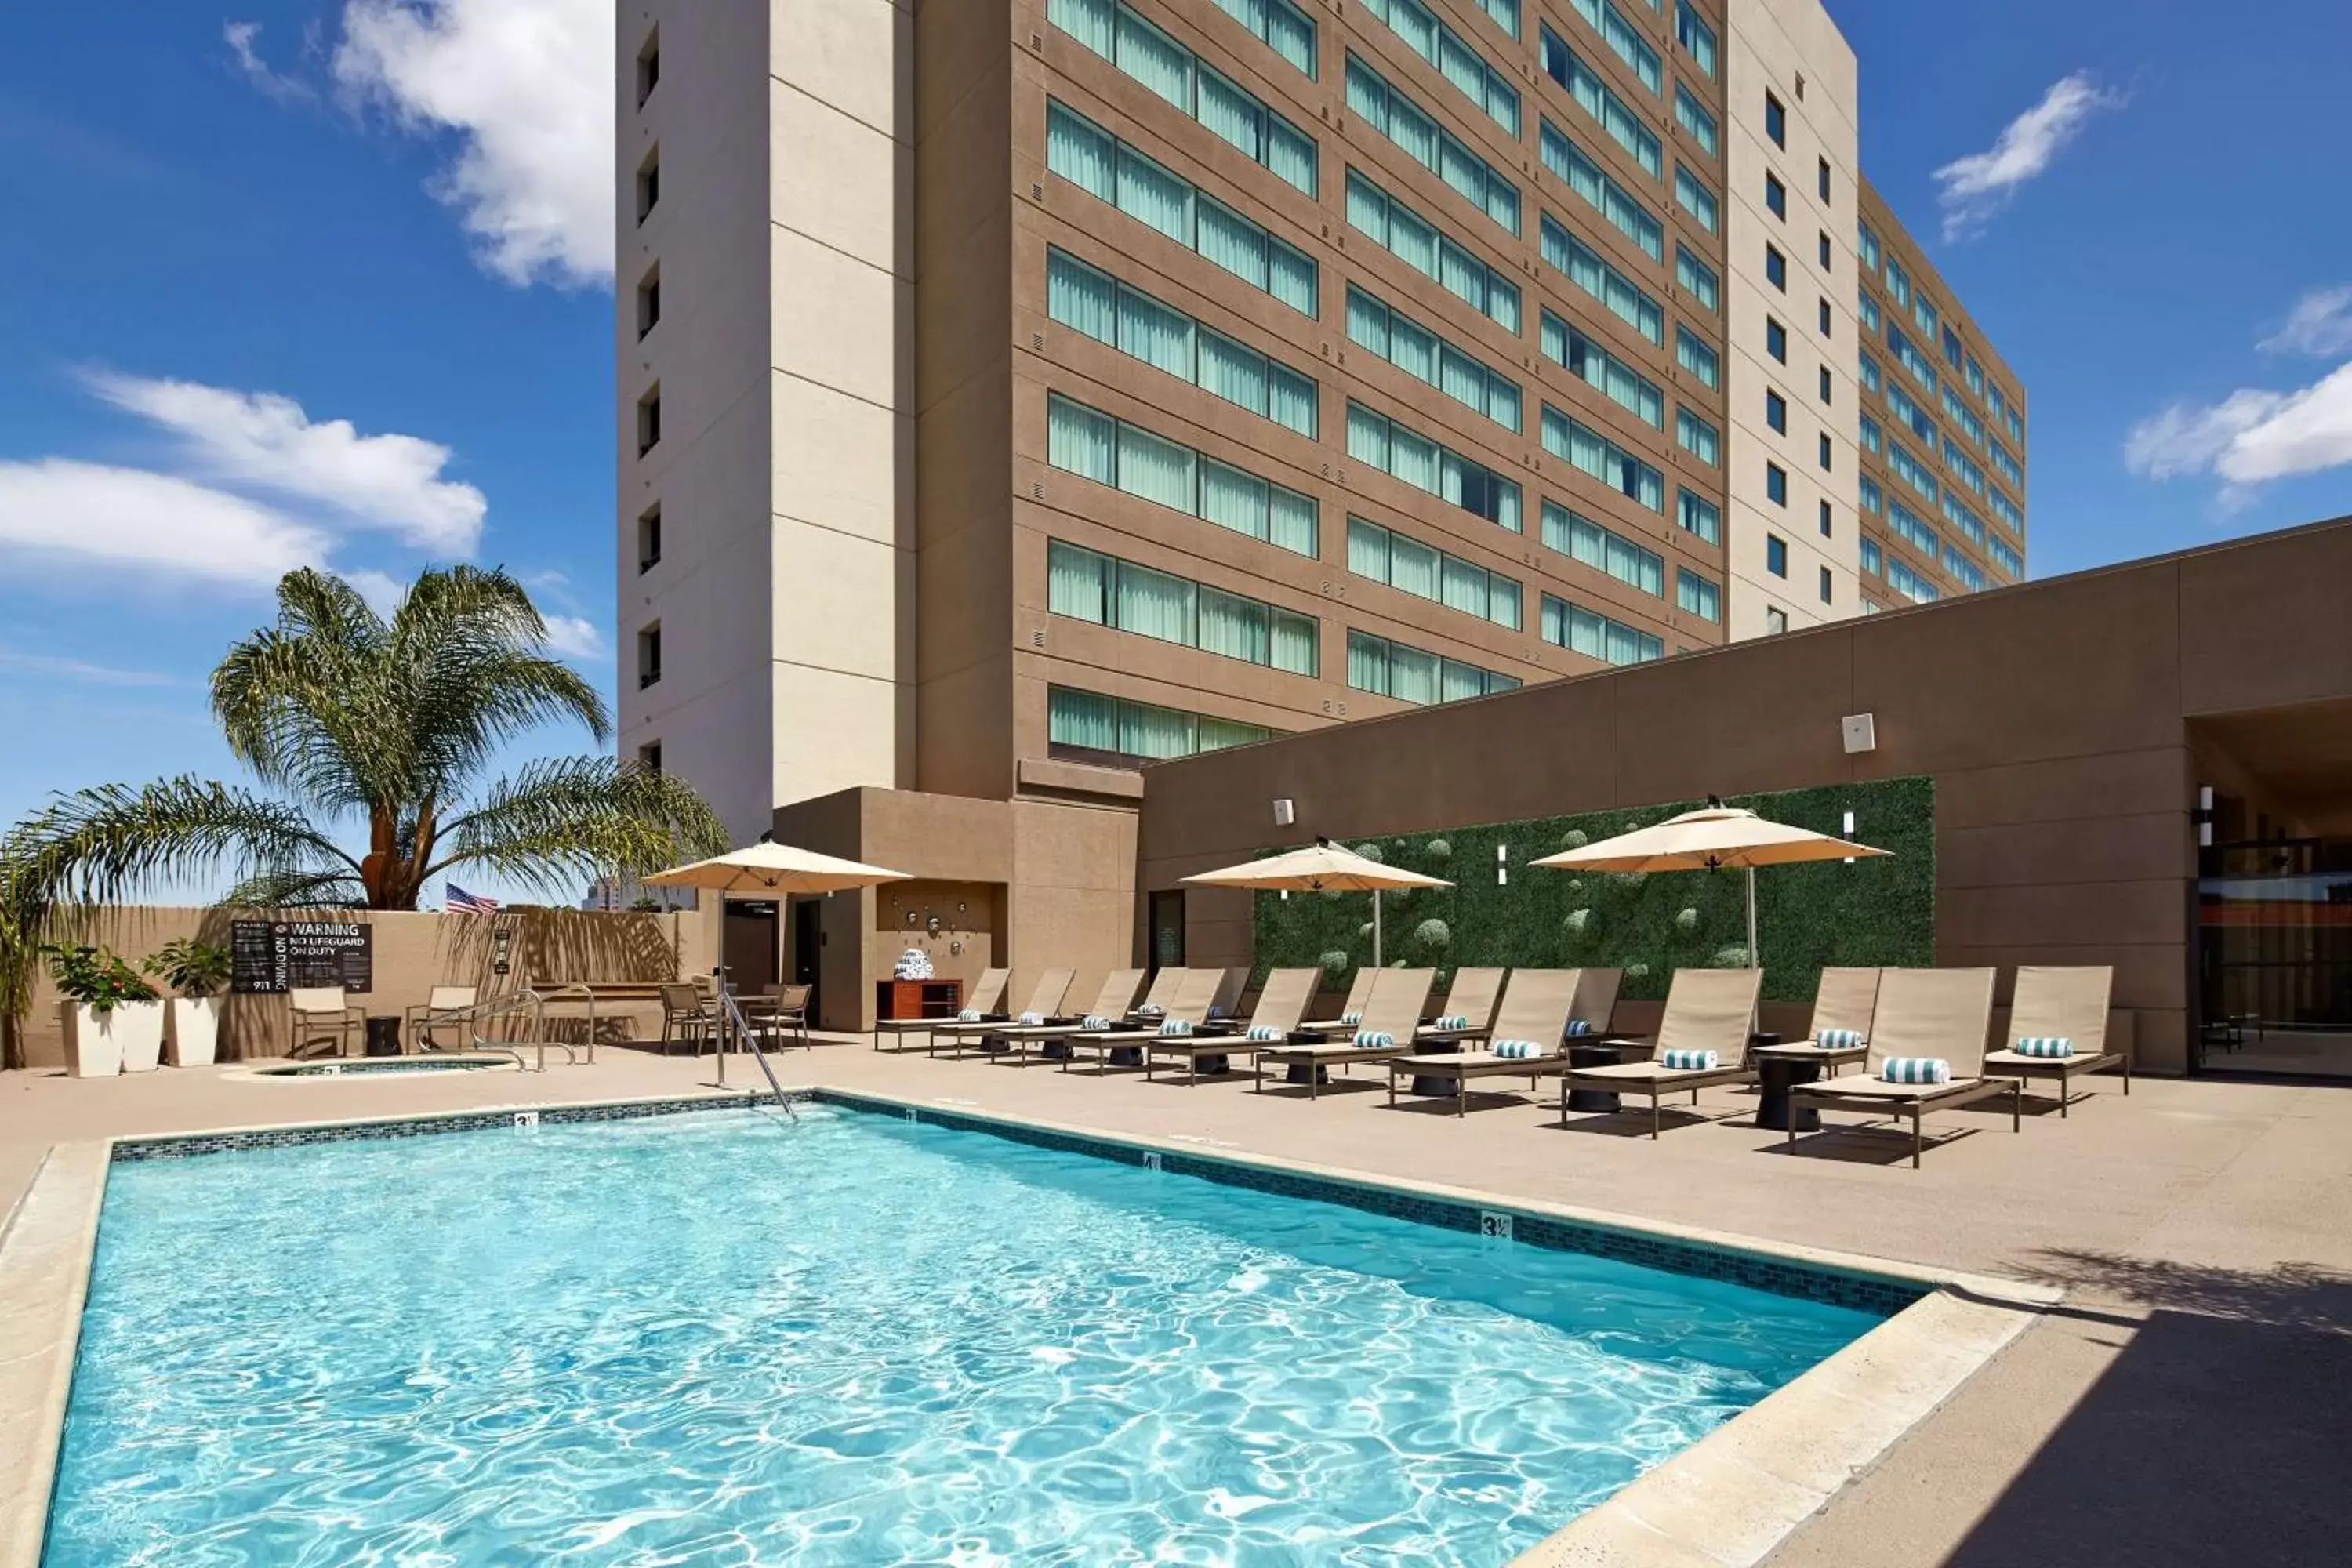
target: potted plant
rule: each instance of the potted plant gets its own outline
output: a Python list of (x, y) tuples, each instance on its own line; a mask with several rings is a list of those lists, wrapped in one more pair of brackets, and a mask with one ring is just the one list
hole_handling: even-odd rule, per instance
[(227, 949), (190, 938), (172, 941), (144, 962), (145, 972), (161, 979), (173, 994), (168, 1004), (168, 1047), (171, 1065), (184, 1067), (212, 1064), (216, 1058), (219, 1016), (218, 996), (232, 976), (232, 958)]
[(47, 948), (52, 977), (62, 997), (61, 1010), (68, 1071), (74, 1077), (110, 1077), (123, 1071), (152, 1071), (159, 1063), (165, 1013), (158, 991), (112, 951), (80, 944)]

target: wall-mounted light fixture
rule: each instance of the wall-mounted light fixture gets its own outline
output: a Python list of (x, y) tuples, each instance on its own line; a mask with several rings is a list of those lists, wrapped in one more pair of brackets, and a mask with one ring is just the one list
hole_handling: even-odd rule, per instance
[(1844, 752), (1848, 754), (1866, 753), (1876, 750), (1874, 712), (1844, 716), (1842, 720), (1842, 736)]
[(2211, 785), (2199, 787), (2197, 808), (2192, 813), (2192, 822), (2197, 826), (2199, 847), (2210, 847), (2213, 842), (2213, 824), (2215, 813), (2215, 791)]
[(1496, 879), (1497, 887), (1507, 885), (1507, 847), (1499, 843), (1496, 847)]
[(1276, 826), (1287, 827), (1295, 824), (1295, 806), (1293, 799), (1286, 797), (1277, 797), (1272, 801), (1274, 823)]
[[(1850, 809), (1843, 812), (1842, 837), (1852, 843), (1855, 832), (1856, 821), (1854, 812)], [(1855, 858), (1848, 857), (1843, 859), (1843, 864), (1851, 865), (1855, 863)]]

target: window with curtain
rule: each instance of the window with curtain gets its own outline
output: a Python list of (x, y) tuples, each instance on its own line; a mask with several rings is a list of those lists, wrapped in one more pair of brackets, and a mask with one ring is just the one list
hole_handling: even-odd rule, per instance
[(1574, 9), (1651, 93), (1662, 90), (1661, 60), (1642, 32), (1621, 14), (1612, 0), (1570, 0)]
[(1439, 124), (1352, 52), (1347, 57), (1347, 100), (1350, 109), (1513, 237), (1520, 234), (1519, 194), (1517, 186)]
[(1584, 473), (1653, 510), (1664, 512), (1663, 478), (1659, 470), (1548, 403), (1542, 405), (1542, 441), (1546, 449)]
[(1875, 359), (1867, 353), (1859, 354), (1858, 378), (1865, 391), (1874, 395), (1880, 393), (1882, 386), (1880, 367)]
[(1213, 0), (1218, 7), (1252, 32), (1275, 53), (1312, 79), (1317, 75), (1316, 23), (1292, 0)]
[(1718, 232), (1720, 222), (1719, 205), (1717, 196), (1685, 166), (1677, 162), (1675, 179), (1675, 193), (1677, 205), (1701, 227), (1710, 234)]
[(1676, 122), (1709, 157), (1719, 156), (1719, 142), (1717, 122), (1685, 85), (1678, 82), (1675, 89), (1675, 113)]
[(1876, 273), (1882, 266), (1882, 256), (1878, 237), (1866, 223), (1857, 227), (1857, 248), (1860, 265), (1864, 273)]
[(1521, 393), (1517, 384), (1359, 287), (1349, 286), (1347, 321), (1350, 341), (1517, 435), (1522, 427)]
[(1940, 486), (1931, 472), (1900, 443), (1890, 441), (1887, 446), (1887, 466), (1900, 478), (1931, 504), (1935, 504), (1940, 496)]
[(1517, 580), (1489, 571), (1475, 563), (1433, 548), (1365, 519), (1351, 517), (1349, 525), (1349, 571), (1357, 575), (1517, 631), (1520, 626), (1521, 586)]
[(1888, 511), (1889, 525), (1895, 533), (1919, 552), (1931, 563), (1939, 557), (1940, 537), (1901, 501), (1890, 500)]
[(1864, 475), (1859, 480), (1859, 505), (1864, 511), (1873, 514), (1883, 515), (1885, 508), (1883, 492), (1878, 482)]
[(1519, 0), (1474, 0), (1475, 4), (1486, 14), (1495, 24), (1515, 40), (1520, 36)]
[(1053, 466), (1309, 558), (1318, 554), (1317, 500), (1054, 393), (1047, 402), (1048, 460)]
[(1888, 293), (1897, 308), (1908, 308), (1911, 300), (1911, 287), (1907, 273), (1901, 266), (1890, 258), (1884, 264), (1883, 274)]
[(1516, 532), (1520, 531), (1520, 487), (1516, 483), (1352, 400), (1348, 406), (1348, 453), (1350, 459), (1365, 462), (1405, 482)]
[(1885, 402), (1898, 422), (1927, 444), (1932, 453), (1939, 432), (1931, 418), (1905, 392), (1899, 384), (1890, 384), (1885, 390)]
[(1954, 386), (1948, 381), (1941, 390), (1941, 402), (1945, 412), (1979, 448), (1985, 447), (1989, 438), (1984, 424)]
[(1520, 293), (1516, 285), (1351, 167), (1347, 182), (1347, 216), (1349, 225), (1513, 333), (1520, 331)]
[(1861, 443), (1864, 449), (1874, 454), (1881, 452), (1883, 445), (1883, 435), (1881, 427), (1875, 420), (1867, 416), (1863, 416), (1859, 422)]
[(1054, 540), (1048, 550), (1048, 607), (1051, 612), (1159, 640), (1199, 648), (1291, 673), (1315, 676), (1318, 671), (1319, 623), (1314, 617), (1233, 595), (1169, 574)]
[(1941, 500), (1940, 508), (1945, 519), (1980, 549), (1987, 545), (1987, 531), (1981, 519), (1947, 489)]
[(1117, 21), (1115, 63), (1127, 74), (1176, 107), (1190, 112), (1192, 106), (1192, 57), (1190, 50), (1122, 4)]
[(1943, 562), (1947, 574), (1969, 592), (1981, 592), (1988, 584), (1982, 570), (1948, 541), (1943, 547)]
[(2021, 554), (1999, 538), (1991, 538), (1988, 543), (1988, 549), (1998, 569), (2013, 580), (2024, 577), (2025, 566)]
[(1627, 665), (1655, 660), (1664, 657), (1663, 640), (1587, 608), (1546, 594), (1542, 601), (1541, 634), (1545, 640), (1570, 651), (1615, 665)]
[(1941, 596), (1938, 589), (1898, 557), (1888, 557), (1885, 561), (1885, 577), (1891, 587), (1916, 603), (1925, 604), (1937, 602)]
[(1990, 492), (1987, 500), (1997, 520), (2013, 533), (2022, 536), (2022, 514), (2014, 502), (1996, 489)]
[(1720, 289), (1718, 274), (1678, 242), (1676, 247), (1676, 281), (1678, 286), (1704, 309), (1711, 313), (1718, 313), (1720, 310)]
[(1518, 679), (1351, 628), (1348, 635), (1348, 682), (1351, 689), (1420, 705), (1428, 705), (1517, 689)]
[(1685, 489), (1678, 490), (1676, 521), (1681, 529), (1710, 545), (1719, 544), (1721, 531), (1720, 508), (1715, 503)]
[(1547, 118), (1541, 125), (1540, 150), (1545, 166), (1654, 260), (1664, 260), (1664, 228), (1657, 218)]
[(1653, 343), (1663, 345), (1664, 314), (1659, 302), (1549, 213), (1544, 213), (1540, 222), (1541, 249), (1545, 261)]
[(1048, 252), (1048, 311), (1052, 319), (1310, 438), (1318, 433), (1318, 392), (1313, 379), (1194, 322), (1191, 317), (1050, 247)]
[(1540, 55), (1545, 71), (1605, 133), (1654, 178), (1662, 174), (1662, 143), (1638, 113), (1620, 97), (1547, 26), (1540, 28)]
[(1276, 731), (1265, 727), (1138, 702), (1055, 685), (1048, 691), (1048, 746), (1148, 761), (1185, 756), (1271, 738)]
[(1998, 441), (1987, 441), (1987, 449), (1996, 472), (2011, 486), (2022, 489), (2024, 482), (2021, 468), (2002, 444)]
[(1716, 35), (1686, 0), (1676, 0), (1675, 26), (1677, 43), (1688, 54), (1698, 69), (1712, 79), (1717, 73)]
[(1655, 429), (1664, 429), (1664, 405), (1662, 390), (1628, 363), (1562, 318), (1547, 310), (1542, 312), (1540, 343), (1545, 355)]
[(1874, 541), (1864, 539), (1860, 543), (1860, 556), (1861, 569), (1870, 575), (1884, 575), (1884, 559), (1881, 548)]
[(1420, 0), (1360, 0), (1364, 9), (1382, 23), (1515, 140), (1519, 134), (1519, 98), (1504, 75), (1488, 65), (1479, 52)]
[(1677, 568), (1676, 602), (1678, 609), (1712, 623), (1720, 622), (1720, 592), (1718, 584), (1685, 568)]
[(1664, 595), (1664, 562), (1656, 553), (1598, 523), (1548, 500), (1543, 505), (1543, 542), (1547, 547), (1648, 595)]
[(1942, 454), (1946, 467), (1971, 491), (1980, 496), (1986, 492), (1987, 483), (1983, 470), (1947, 433), (1942, 439)]
[(1720, 466), (1720, 437), (1717, 428), (1687, 408), (1678, 406), (1676, 419), (1676, 445), (1708, 466)]
[(1192, 185), (1132, 147), (1122, 143), (1118, 149), (1117, 205), (1122, 211), (1189, 247), (1194, 245)]
[(1054, 540), (1049, 542), (1049, 612), (1100, 625), (1113, 625), (1110, 599), (1110, 584), (1113, 563), (1108, 557)]
[(1930, 344), (1937, 342), (1941, 331), (1939, 313), (1923, 290), (1916, 290), (1912, 308), (1915, 323)]
[(1713, 390), (1720, 385), (1720, 359), (1717, 353), (1687, 328), (1678, 325), (1676, 331), (1676, 362), (1678, 366), (1704, 385)]
[(1865, 331), (1874, 333), (1881, 328), (1881, 314), (1876, 300), (1864, 289), (1858, 294), (1857, 302), (1858, 318)]

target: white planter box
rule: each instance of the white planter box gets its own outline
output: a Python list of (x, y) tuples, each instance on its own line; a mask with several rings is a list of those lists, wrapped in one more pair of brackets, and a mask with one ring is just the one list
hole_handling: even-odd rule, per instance
[(168, 1003), (170, 1024), (168, 1060), (175, 1067), (207, 1066), (215, 1062), (219, 1019), (219, 1004), (216, 998), (173, 998)]
[(166, 1022), (166, 1003), (156, 1001), (121, 1004), (109, 1016), (121, 1056), (121, 1069), (126, 1073), (154, 1071), (160, 1066)]

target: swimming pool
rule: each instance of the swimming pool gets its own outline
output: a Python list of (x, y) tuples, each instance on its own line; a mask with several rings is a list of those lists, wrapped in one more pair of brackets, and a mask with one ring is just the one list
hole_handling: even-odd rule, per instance
[(1501, 1563), (1879, 1322), (1870, 1313), (1578, 1253), (1549, 1250), (931, 1125), (810, 1107), (797, 1123), (755, 1110), (270, 1149), (116, 1165), (110, 1177), (58, 1479), (46, 1563), (739, 1564), (1198, 1563)]

